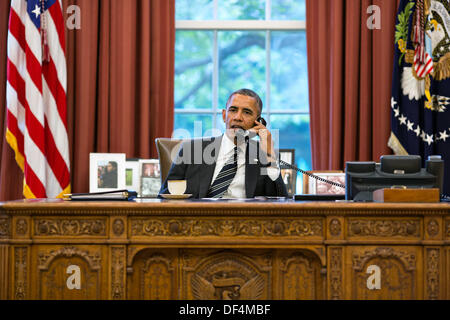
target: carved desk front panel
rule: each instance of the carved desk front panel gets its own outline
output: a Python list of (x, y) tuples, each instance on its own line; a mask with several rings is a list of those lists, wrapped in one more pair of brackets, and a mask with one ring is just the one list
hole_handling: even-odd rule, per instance
[(288, 201), (282, 202), (257, 201), (251, 202), (146, 201), (138, 202), (67, 202), (56, 200), (6, 202), (0, 205), (0, 299), (446, 299), (450, 298), (450, 205), (443, 204), (321, 203)]

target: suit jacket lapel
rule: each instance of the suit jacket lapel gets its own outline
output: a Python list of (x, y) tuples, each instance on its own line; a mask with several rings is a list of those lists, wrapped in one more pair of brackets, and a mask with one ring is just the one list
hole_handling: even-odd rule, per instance
[(219, 148), (215, 148), (215, 153), (214, 155), (215, 161), (211, 164), (202, 163), (199, 191), (199, 198), (204, 198), (206, 197), (213, 178), (214, 172), (223, 136), (218, 137), (213, 137), (211, 141), (204, 141), (202, 151), (203, 152), (206, 147), (211, 144), (214, 144), (219, 147)]

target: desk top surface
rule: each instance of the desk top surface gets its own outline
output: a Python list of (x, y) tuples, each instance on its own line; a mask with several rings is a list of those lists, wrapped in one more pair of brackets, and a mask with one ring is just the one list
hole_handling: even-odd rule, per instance
[(159, 214), (179, 214), (183, 215), (192, 214), (255, 214), (262, 215), (278, 213), (283, 214), (338, 214), (342, 215), (364, 212), (377, 214), (433, 214), (446, 215), (450, 214), (450, 203), (358, 203), (342, 201), (296, 201), (288, 199), (242, 199), (236, 200), (232, 199), (224, 200), (172, 200), (150, 199), (136, 199), (132, 201), (66, 201), (59, 199), (27, 199), (0, 203), (0, 213), (13, 214), (68, 214), (72, 213), (103, 214)]

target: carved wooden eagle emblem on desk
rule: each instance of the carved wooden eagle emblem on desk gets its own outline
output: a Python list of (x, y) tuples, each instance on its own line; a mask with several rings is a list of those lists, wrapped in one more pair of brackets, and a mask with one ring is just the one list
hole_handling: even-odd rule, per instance
[(248, 280), (234, 276), (230, 276), (226, 273), (222, 273), (218, 275), (214, 275), (210, 281), (195, 273), (192, 278), (192, 292), (195, 299), (204, 300), (256, 300), (261, 297), (264, 289), (264, 280), (259, 274)]

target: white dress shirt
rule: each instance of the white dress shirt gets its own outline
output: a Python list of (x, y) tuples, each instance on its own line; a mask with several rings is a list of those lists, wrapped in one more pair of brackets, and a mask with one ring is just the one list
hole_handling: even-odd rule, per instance
[[(237, 168), (237, 172), (228, 189), (224, 194), (222, 198), (246, 198), (245, 181), (245, 167), (246, 145), (243, 141), (238, 147)], [(233, 154), (235, 145), (233, 141), (224, 133), (218, 155), (211, 185), (213, 184), (216, 178), (225, 164), (230, 158)], [(279, 167), (267, 167), (267, 173), (273, 182), (278, 178), (280, 171)]]

